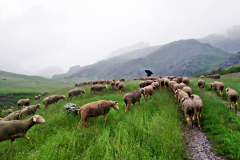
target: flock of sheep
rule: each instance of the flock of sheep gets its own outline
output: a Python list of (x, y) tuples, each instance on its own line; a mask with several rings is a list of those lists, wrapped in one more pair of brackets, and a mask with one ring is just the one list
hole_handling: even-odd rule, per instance
[[(187, 86), (189, 83), (189, 78), (185, 77), (168, 76), (164, 77), (157, 76), (157, 77), (134, 78), (133, 80), (145, 80), (139, 83), (139, 89), (128, 93), (124, 95), (123, 99), (126, 105), (125, 112), (131, 110), (129, 105), (133, 104), (133, 110), (137, 101), (140, 104), (141, 95), (143, 95), (144, 103), (147, 96), (151, 97), (160, 87), (164, 87), (169, 89), (173, 92), (174, 96), (178, 99), (179, 105), (182, 109), (185, 116), (187, 122), (188, 128), (193, 128), (193, 122), (196, 117), (198, 124), (198, 128), (201, 129), (200, 122), (199, 123), (203, 109), (203, 103), (201, 99), (198, 95), (192, 93), (191, 88)], [(31, 101), (28, 99), (22, 99), (17, 102), (18, 108), (22, 106), (22, 109), (14, 112), (11, 110), (6, 111), (6, 117), (0, 119), (0, 142), (11, 139), (10, 149), (9, 147), (8, 153), (10, 153), (11, 148), (13, 141), (17, 138), (24, 138), (28, 140), (31, 146), (33, 146), (31, 142), (29, 137), (26, 136), (26, 132), (33, 126), (36, 124), (44, 124), (45, 120), (39, 115), (35, 115), (27, 120), (23, 121), (18, 120), (24, 118), (29, 115), (34, 114), (39, 107), (40, 109), (40, 104), (33, 105), (29, 106)], [(104, 121), (106, 121), (108, 112), (112, 106), (115, 110), (119, 110), (118, 103), (119, 102), (113, 101), (100, 100), (83, 105), (78, 111), (78, 114), (81, 115), (81, 119), (78, 125), (79, 126), (84, 123), (86, 125), (89, 118), (91, 117), (95, 117), (100, 115), (104, 115)], [(92, 84), (89, 94), (93, 91), (93, 92), (98, 91), (99, 93), (105, 89), (108, 89), (106, 85), (98, 85), (105, 83), (111, 85), (112, 91), (115, 85), (120, 94), (123, 92), (125, 86), (124, 83), (125, 79), (119, 79), (121, 80), (114, 79), (105, 81), (105, 80), (94, 81), (90, 82), (84, 82), (79, 84), (75, 84), (75, 87), (79, 86), (83, 86), (88, 84)], [(42, 109), (47, 109), (47, 106), (51, 104), (56, 103), (61, 99), (68, 100), (70, 97), (70, 101), (74, 96), (85, 94), (85, 90), (73, 89), (68, 92), (68, 99), (63, 95), (52, 95), (47, 97), (43, 100), (43, 104), (46, 106)], [(234, 90), (228, 87), (226, 90), (228, 98), (230, 104), (230, 108), (233, 108), (232, 101), (234, 104), (236, 114), (237, 112), (237, 106), (239, 98), (238, 93)], [(211, 88), (213, 88), (214, 92), (219, 91), (222, 98), (224, 86), (222, 82), (215, 81), (214, 83), (210, 83)], [(204, 80), (198, 80), (198, 88), (204, 88), (205, 84)], [(35, 96), (35, 99), (40, 99), (41, 95)], [(45, 96), (49, 93), (45, 91), (42, 96)]]

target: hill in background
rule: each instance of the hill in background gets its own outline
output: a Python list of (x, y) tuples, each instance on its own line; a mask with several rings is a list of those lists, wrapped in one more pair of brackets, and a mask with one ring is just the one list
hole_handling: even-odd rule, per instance
[(59, 74), (63, 74), (67, 72), (59, 67), (55, 66), (50, 66), (52, 67), (48, 67), (41, 70), (35, 73), (30, 74), (33, 75), (40, 76), (46, 78), (51, 78), (54, 76), (52, 75)]
[(110, 57), (118, 56), (124, 53), (130, 52), (135, 50), (142, 49), (148, 47), (150, 47), (150, 44), (149, 43), (141, 42), (137, 42), (139, 43), (130, 46), (118, 49), (116, 49), (116, 50), (109, 53), (109, 55), (104, 59), (112, 58)]
[(240, 25), (227, 29), (227, 30), (226, 34), (212, 34), (200, 39), (196, 39), (200, 42), (203, 43), (208, 43), (215, 47), (217, 47), (225, 51), (233, 53), (236, 53), (240, 51)]

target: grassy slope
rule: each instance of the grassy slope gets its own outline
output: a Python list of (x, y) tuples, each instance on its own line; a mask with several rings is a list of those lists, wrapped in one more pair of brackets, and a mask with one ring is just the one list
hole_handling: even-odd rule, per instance
[[(240, 134), (240, 117), (236, 115), (228, 108), (227, 108), (225, 104), (221, 102), (221, 100), (217, 98), (213, 94), (213, 90), (210, 89), (209, 83), (214, 82), (216, 79), (204, 79), (206, 83), (206, 91), (198, 90), (197, 85), (198, 78), (194, 78), (190, 80), (190, 86), (195, 94), (199, 95), (202, 99), (204, 104), (203, 116), (201, 120), (202, 126), (204, 126), (204, 132), (206, 132), (209, 139), (213, 142), (213, 146), (216, 150), (214, 151), (217, 153), (228, 157), (232, 159), (240, 159), (240, 138), (239, 140)], [(240, 81), (239, 83), (240, 74), (234, 76), (222, 76), (218, 81), (224, 82), (225, 88), (230, 87), (234, 89), (240, 94)], [(227, 101), (226, 93), (224, 90), (223, 99)], [(219, 96), (219, 93), (216, 94)]]
[[(130, 91), (134, 90), (138, 88), (139, 81), (125, 82), (126, 88), (124, 94), (120, 94), (115, 91), (107, 90), (101, 95), (88, 95), (90, 85), (83, 87), (87, 93), (81, 98), (74, 97), (71, 102), (81, 106), (84, 104), (101, 99), (119, 101), (119, 111), (111, 109), (106, 123), (102, 123), (103, 116), (93, 118), (89, 118), (88, 127), (81, 126), (78, 130), (77, 125), (80, 120), (80, 116), (68, 115), (63, 107), (67, 102), (61, 99), (56, 106), (50, 105), (46, 111), (38, 110), (37, 113), (46, 119), (46, 124), (42, 125), (37, 125), (30, 129), (27, 134), (35, 146), (32, 151), (26, 139), (16, 139), (13, 145), (11, 156), (6, 155), (10, 141), (5, 141), (0, 143), (0, 159), (27, 159), (102, 159), (181, 159), (186, 156), (183, 151), (184, 142), (182, 138), (181, 123), (184, 120), (176, 101), (168, 90), (162, 89), (155, 94), (152, 100), (148, 98), (146, 102), (141, 101), (141, 105), (136, 104), (135, 110), (132, 112), (124, 113), (125, 105), (123, 101), (123, 95)], [(56, 93), (67, 95), (68, 90), (73, 88), (58, 90)], [(40, 103), (43, 99), (33, 102)]]

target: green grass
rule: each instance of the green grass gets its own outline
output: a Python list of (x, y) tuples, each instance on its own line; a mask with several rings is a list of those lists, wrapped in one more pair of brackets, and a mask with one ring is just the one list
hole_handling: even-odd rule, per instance
[[(47, 110), (37, 110), (37, 114), (41, 115), (46, 120), (46, 124), (41, 125), (37, 125), (30, 129), (27, 133), (35, 147), (31, 149), (28, 142), (22, 138), (14, 140), (11, 154), (8, 157), (7, 152), (11, 141), (5, 141), (0, 143), (0, 159), (165, 159), (180, 159), (187, 158), (183, 148), (185, 144), (182, 131), (182, 123), (184, 119), (178, 106), (176, 100), (168, 90), (161, 89), (153, 95), (152, 100), (148, 97), (145, 103), (141, 99), (141, 105), (136, 104), (135, 110), (125, 113), (125, 105), (123, 101), (123, 95), (138, 88), (139, 81), (125, 81), (126, 89), (123, 94), (119, 94), (116, 90), (112, 91), (110, 87), (98, 96), (98, 93), (89, 95), (90, 84), (81, 88), (86, 90), (86, 94), (84, 94), (82, 99), (79, 97), (75, 97), (70, 101), (80, 106), (87, 103), (99, 100), (109, 100), (118, 101), (119, 105), (119, 112), (112, 108), (109, 113), (106, 123), (103, 123), (103, 116), (89, 118), (88, 127), (82, 126), (77, 130), (77, 125), (80, 120), (80, 116), (68, 115), (63, 107), (68, 101), (60, 100), (57, 105), (50, 105)], [(73, 88), (63, 89), (52, 93), (63, 94), (67, 96), (68, 91)], [(34, 102), (41, 103), (42, 99)]]
[[(205, 134), (207, 132), (207, 138), (211, 140), (213, 148), (216, 149), (213, 151), (217, 154), (223, 155), (229, 158), (234, 159), (240, 159), (240, 138), (239, 140), (240, 134), (240, 117), (234, 114), (234, 112), (227, 107), (220, 99), (213, 95), (213, 90), (210, 89), (209, 83), (215, 81), (215, 79), (204, 79), (206, 83), (206, 90), (197, 90), (197, 78), (190, 78), (190, 86), (192, 89), (193, 93), (199, 95), (203, 101), (204, 107), (201, 121), (201, 125), (203, 126)], [(235, 76), (222, 76), (221, 79), (216, 80), (223, 82), (225, 86), (225, 88), (230, 87), (234, 89), (240, 94), (239, 86), (240, 84), (239, 79), (239, 75)], [(223, 99), (227, 101), (226, 93), (224, 90)]]

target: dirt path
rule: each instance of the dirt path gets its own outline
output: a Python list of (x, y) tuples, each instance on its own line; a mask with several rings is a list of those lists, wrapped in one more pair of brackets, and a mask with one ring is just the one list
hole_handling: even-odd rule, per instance
[(203, 131), (198, 129), (195, 125), (194, 128), (189, 131), (186, 130), (185, 135), (187, 139), (185, 150), (190, 158), (194, 160), (226, 160), (226, 158), (216, 156), (212, 151), (211, 153), (211, 143), (207, 138)]

